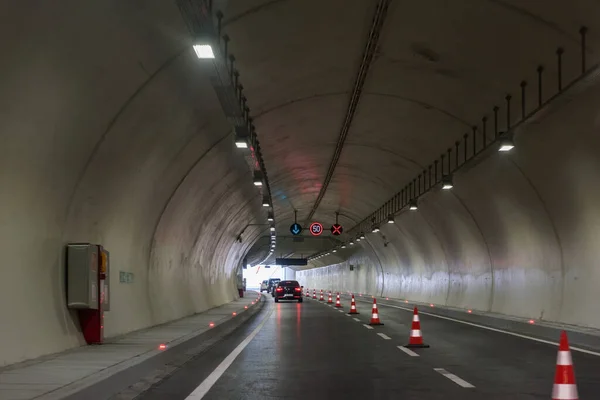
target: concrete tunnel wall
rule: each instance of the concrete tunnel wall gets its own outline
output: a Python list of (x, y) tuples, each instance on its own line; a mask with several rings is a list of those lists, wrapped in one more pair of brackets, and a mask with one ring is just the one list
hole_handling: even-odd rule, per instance
[[(475, 167), (454, 177), (454, 190), (430, 193), (421, 199), (418, 212), (406, 212), (396, 217), (396, 225), (385, 224), (378, 234), (368, 233), (366, 241), (359, 242), (363, 250), (341, 263), (298, 272), (298, 279), (309, 287), (338, 289), (488, 311), (519, 317), (534, 318), (596, 328), (600, 328), (599, 293), (600, 279), (600, 144), (600, 87), (595, 85), (524, 130), (516, 139), (516, 148), (508, 154), (495, 153)], [(316, 266), (327, 265), (327, 257), (317, 261)], [(355, 271), (349, 271), (349, 264), (355, 265)]]
[[(111, 252), (111, 311), (105, 314), (105, 332), (108, 337), (151, 326), (211, 308), (236, 298), (236, 271), (246, 250), (261, 233), (256, 226), (247, 227), (241, 244), (235, 240), (246, 224), (267, 222), (248, 168), (232, 144), (230, 130), (205, 72), (191, 50), (188, 33), (174, 2), (90, 2), (68, 1), (57, 3), (6, 2), (0, 5), (0, 47), (4, 50), (0, 71), (0, 270), (2, 277), (0, 281), (0, 366), (83, 345), (76, 314), (66, 308), (64, 277), (64, 249), (68, 241), (102, 243)], [(134, 272), (134, 284), (119, 284), (119, 271)]]

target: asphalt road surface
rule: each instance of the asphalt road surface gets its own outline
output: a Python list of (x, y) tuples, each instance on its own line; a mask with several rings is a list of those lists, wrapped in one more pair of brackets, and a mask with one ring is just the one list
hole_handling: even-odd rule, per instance
[[(402, 309), (379, 305), (379, 313), (383, 326), (369, 327), (371, 304), (358, 302), (359, 315), (347, 316), (348, 304), (344, 304), (343, 312), (318, 300), (305, 299), (303, 303), (275, 303), (269, 295), (265, 308), (246, 324), (191, 360), (138, 398), (143, 400), (166, 399), (196, 400), (203, 399), (360, 399), (551, 399), (557, 350), (555, 346), (421, 314), (423, 338), (430, 348), (411, 351), (401, 347), (407, 343), (413, 314)], [(600, 356), (573, 351), (573, 357), (580, 398), (585, 399), (597, 398), (600, 393)]]

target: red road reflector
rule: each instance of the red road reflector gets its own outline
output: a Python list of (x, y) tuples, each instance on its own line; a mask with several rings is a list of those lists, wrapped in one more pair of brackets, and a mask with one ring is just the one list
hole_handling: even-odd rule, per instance
[(430, 307), (434, 307), (434, 304), (430, 304)]
[(209, 327), (214, 327), (215, 325), (215, 323), (214, 322), (210, 322), (209, 325)]
[(405, 303), (408, 303), (408, 300), (405, 300)]
[(468, 313), (472, 313), (472, 309), (471, 311), (469, 308)]
[(158, 346), (159, 350), (165, 350), (167, 349), (167, 345), (165, 344), (161, 344)]
[(532, 319), (531, 318), (528, 322), (530, 323), (528, 324), (533, 324), (536, 322)]
[(237, 314), (238, 313), (234, 312), (233, 311), (232, 316), (236, 316)]
[(247, 304), (246, 306), (244, 306), (245, 309), (249, 309), (248, 308)]
[(389, 300), (389, 297), (386, 297), (386, 300)]

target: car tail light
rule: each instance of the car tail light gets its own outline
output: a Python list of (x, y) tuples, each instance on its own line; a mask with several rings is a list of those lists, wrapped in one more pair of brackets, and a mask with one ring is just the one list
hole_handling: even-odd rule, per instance
[(297, 292), (301, 292), (302, 289), (300, 287), (296, 287), (295, 290)]
[(283, 290), (283, 288), (279, 287), (275, 290), (278, 292), (282, 292)]

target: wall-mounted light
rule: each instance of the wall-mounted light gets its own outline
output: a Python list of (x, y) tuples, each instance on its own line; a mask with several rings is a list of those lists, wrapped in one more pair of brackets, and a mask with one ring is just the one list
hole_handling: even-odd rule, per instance
[(263, 177), (261, 172), (259, 171), (255, 171), (254, 173), (253, 182), (255, 186), (259, 187), (263, 186)]
[(500, 152), (507, 152), (511, 150), (515, 147), (513, 139), (512, 134), (502, 134), (501, 136), (499, 149), (497, 150)]
[(417, 210), (418, 208), (418, 204), (416, 199), (414, 199), (410, 201), (409, 209), (413, 211)]
[(342, 244), (341, 248), (344, 249), (346, 248), (346, 245), (344, 244)]
[(442, 179), (442, 189), (447, 190), (452, 189), (453, 187), (453, 182), (452, 175), (444, 175)]
[(264, 197), (262, 203), (263, 207), (270, 207), (271, 205), (271, 204), (268, 198), (266, 197)]
[(373, 225), (372, 229), (372, 233), (376, 233), (380, 231), (379, 227), (377, 225)]
[(215, 55), (213, 50), (218, 42), (214, 36), (206, 32), (197, 35), (194, 40), (193, 48), (196, 54), (199, 59), (214, 59)]
[(360, 236), (357, 236), (356, 241), (356, 242), (360, 242), (361, 240)]
[(332, 252), (335, 253), (338, 251), (335, 249), (333, 249)]
[(270, 229), (271, 232), (274, 232), (275, 230), (275, 226), (271, 226)]
[(273, 222), (274, 220), (273, 214), (269, 214), (267, 219), (269, 222)]
[(365, 239), (365, 234), (363, 233), (360, 234), (360, 239)]
[(394, 224), (395, 222), (394, 217), (391, 213), (388, 217), (388, 224)]
[(353, 240), (350, 240), (349, 245), (354, 245), (355, 244)]
[(247, 127), (243, 126), (236, 126), (234, 129), (234, 141), (237, 148), (242, 149), (247, 149), (249, 146), (249, 142), (250, 142), (249, 138), (250, 136)]

